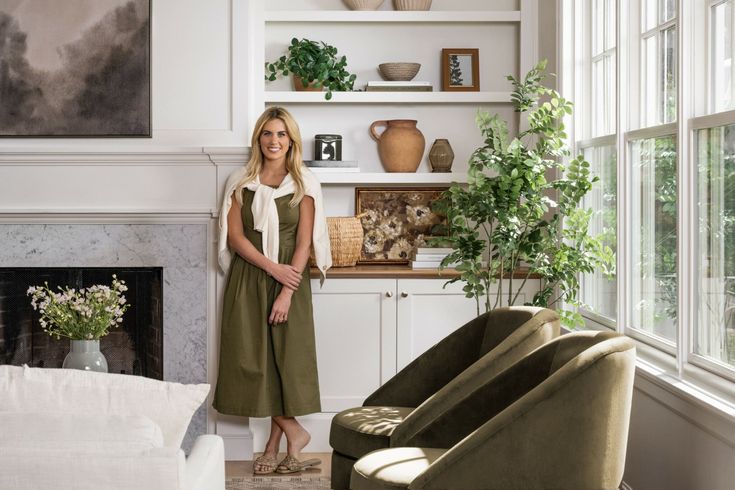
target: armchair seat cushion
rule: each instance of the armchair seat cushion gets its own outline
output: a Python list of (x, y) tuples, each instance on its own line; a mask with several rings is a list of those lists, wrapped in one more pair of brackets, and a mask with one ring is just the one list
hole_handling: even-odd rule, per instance
[(407, 488), (412, 481), (448, 450), (447, 449), (408, 447), (399, 447), (374, 451), (364, 456), (354, 465), (351, 477), (351, 490), (383, 490), (388, 489), (393, 490)]
[(372, 451), (389, 447), (390, 443), (390, 437), (394, 430), (415, 408), (409, 407), (371, 406), (362, 406), (345, 410), (337, 414), (332, 421), (330, 433), (330, 445), (336, 451), (356, 459)]

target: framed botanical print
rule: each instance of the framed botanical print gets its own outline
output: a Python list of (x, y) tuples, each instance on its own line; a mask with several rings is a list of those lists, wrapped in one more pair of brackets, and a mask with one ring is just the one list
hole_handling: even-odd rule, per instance
[(473, 48), (469, 49), (461, 48), (444, 48), (442, 51), (442, 91), (480, 91), (479, 56), (479, 49)]

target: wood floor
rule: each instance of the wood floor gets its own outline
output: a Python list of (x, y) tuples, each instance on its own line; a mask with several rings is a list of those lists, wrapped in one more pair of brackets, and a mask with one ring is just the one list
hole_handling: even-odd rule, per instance
[[(305, 470), (302, 474), (313, 476), (325, 476), (329, 477), (331, 472), (331, 453), (302, 453), (302, 460), (313, 458), (321, 458), (322, 464), (316, 467)], [(225, 461), (225, 467), (226, 477), (241, 477), (253, 475), (253, 461)], [(279, 461), (287, 455), (283, 453), (278, 456)], [(273, 472), (273, 476), (284, 476)], [(261, 453), (256, 453), (256, 457), (260, 454)], [(261, 475), (266, 477), (269, 475)]]

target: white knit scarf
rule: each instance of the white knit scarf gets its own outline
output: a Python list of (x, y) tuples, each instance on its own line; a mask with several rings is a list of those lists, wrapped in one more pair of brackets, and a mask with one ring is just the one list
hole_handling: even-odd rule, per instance
[[(279, 238), (279, 219), (275, 199), (294, 193), (296, 189), (296, 184), (291, 175), (287, 174), (280, 186), (275, 188), (260, 183), (259, 177), (244, 186), (255, 193), (251, 208), (254, 220), (254, 229), (262, 233), (262, 244), (264, 256), (278, 264)], [(320, 285), (324, 282), (326, 272), (332, 265), (330, 244), (325, 217), (320, 183), (312, 172), (306, 167), (301, 168), (306, 194), (314, 199), (315, 211), (312, 241), (317, 266), (320, 273)], [(232, 259), (232, 253), (227, 242), (227, 216), (232, 204), (232, 196), (246, 172), (246, 168), (242, 167), (230, 175), (227, 182), (219, 217), (220, 230), (218, 248), (218, 261), (223, 272), (227, 273)]]

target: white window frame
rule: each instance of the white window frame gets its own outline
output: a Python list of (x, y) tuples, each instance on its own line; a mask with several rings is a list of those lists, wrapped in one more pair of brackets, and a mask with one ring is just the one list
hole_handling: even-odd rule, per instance
[[(613, 135), (586, 139), (575, 137), (580, 131), (574, 124), (570, 129), (570, 140), (575, 155), (589, 147), (606, 145), (613, 141), (617, 150), (618, 176), (618, 249), (617, 253), (618, 291), (617, 320), (613, 321), (585, 310), (581, 311), (589, 328), (615, 330), (633, 337), (638, 345), (639, 368), (675, 392), (679, 392), (735, 417), (735, 369), (693, 352), (695, 328), (697, 317), (698, 285), (697, 165), (696, 138), (698, 130), (735, 124), (735, 110), (709, 115), (713, 107), (711, 92), (711, 8), (726, 0), (709, 0), (701, 2), (678, 0), (675, 18), (655, 28), (656, 33), (676, 23), (677, 33), (677, 101), (676, 122), (633, 130), (642, 118), (628, 102), (632, 99), (640, 103), (641, 97), (637, 87), (629, 85), (631, 73), (641, 82), (641, 77), (629, 68), (629, 63), (638, 63), (640, 54), (631, 56), (629, 37), (641, 35), (640, 23), (630, 28), (629, 0), (618, 0), (616, 15), (616, 78), (617, 88), (616, 131)], [(678, 305), (676, 345), (669, 345), (631, 328), (632, 308), (631, 242), (638, 234), (630, 228), (632, 207), (631, 198), (630, 142), (635, 140), (675, 134), (677, 141), (678, 242), (677, 247)], [(579, 73), (584, 67), (582, 50), (587, 49), (589, 26), (579, 26), (575, 0), (558, 0), (560, 7), (560, 56), (562, 68), (560, 83), (562, 94), (574, 94), (575, 99), (589, 104), (590, 85), (588, 73)], [(590, 122), (583, 116), (573, 121), (578, 125)], [(700, 55), (706, 49), (707, 56)]]

